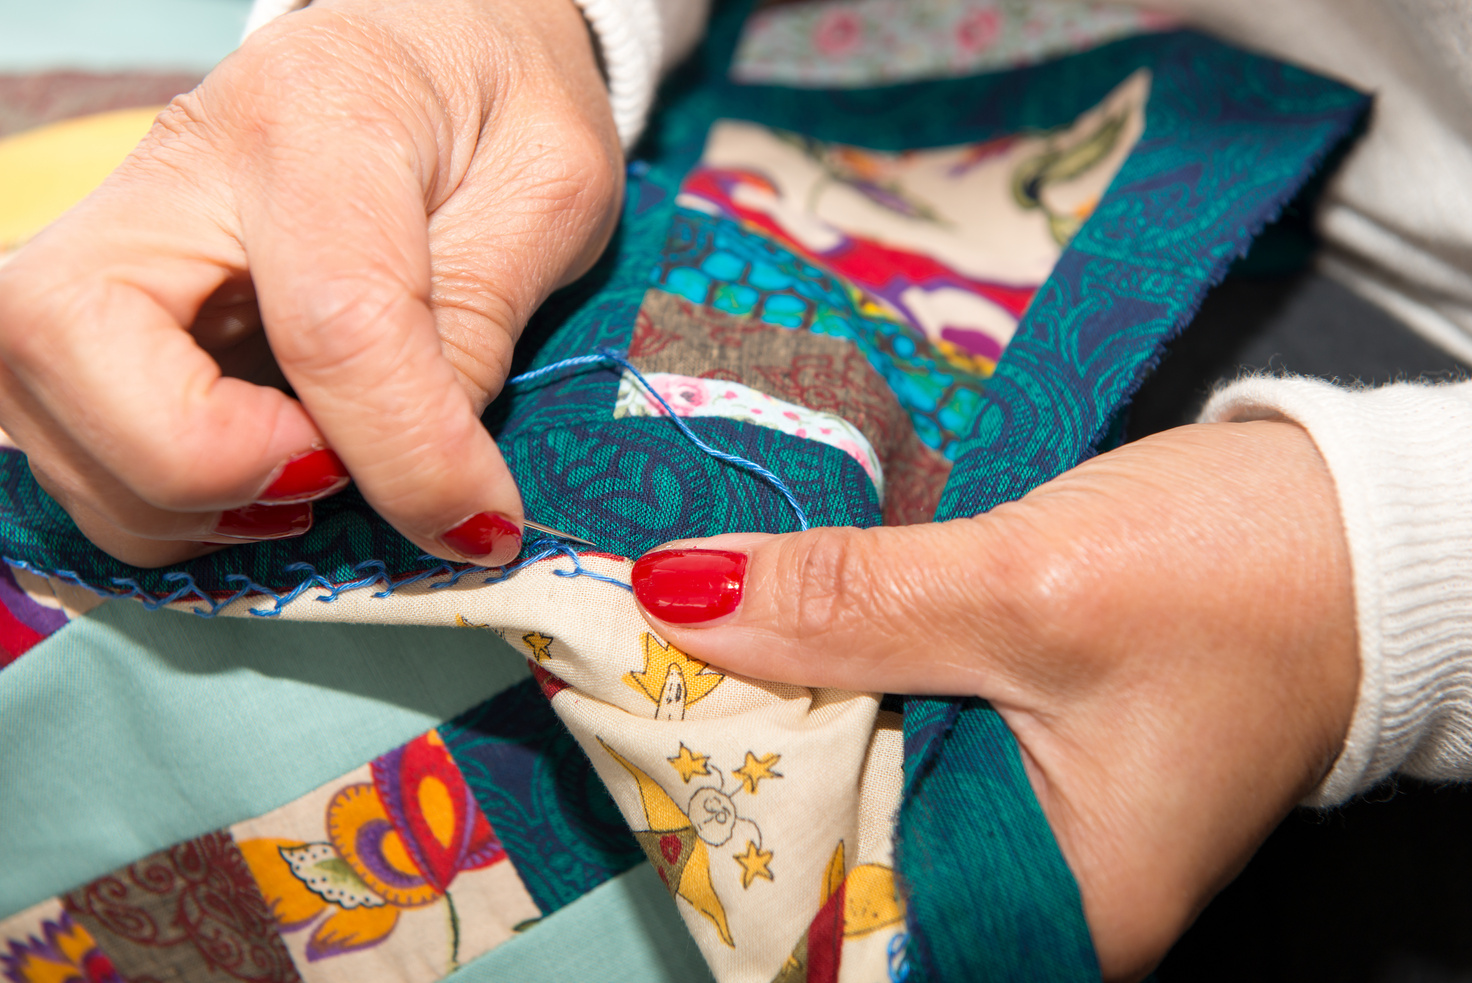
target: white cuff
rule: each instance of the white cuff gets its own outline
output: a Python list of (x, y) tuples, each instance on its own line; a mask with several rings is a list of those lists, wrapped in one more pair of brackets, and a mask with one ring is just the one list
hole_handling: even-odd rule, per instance
[(1311, 379), (1251, 377), (1216, 393), (1201, 414), (1202, 423), (1286, 417), (1309, 432), (1333, 474), (1352, 563), (1361, 664), (1358, 698), (1349, 733), (1333, 769), (1305, 803), (1322, 807), (1342, 802), (1396, 771), (1431, 780), (1472, 779), (1472, 383), (1445, 385), (1398, 384), (1371, 390), (1349, 390)]
[(254, 0), (242, 36), (242, 41), (263, 26), (278, 17), (306, 6), (309, 0)]
[(579, 6), (601, 45), (613, 117), (620, 138), (626, 149), (634, 143), (642, 131), (648, 116), (663, 59), (663, 34), (660, 9), (655, 0), (574, 0)]
[(601, 44), (614, 120), (624, 148), (630, 148), (642, 132), (661, 76), (691, 52), (704, 31), (710, 0), (575, 0)]

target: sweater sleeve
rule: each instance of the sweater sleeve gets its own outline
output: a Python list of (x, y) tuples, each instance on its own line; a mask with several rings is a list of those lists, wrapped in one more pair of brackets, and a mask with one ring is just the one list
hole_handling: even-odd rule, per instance
[(1325, 459), (1334, 479), (1352, 564), (1361, 666), (1357, 703), (1349, 733), (1334, 767), (1305, 804), (1325, 806), (1342, 802), (1396, 772), (1431, 780), (1472, 779), (1472, 382), (1437, 385), (1400, 383), (1377, 389), (1347, 389), (1311, 379), (1250, 377), (1222, 389), (1202, 412), (1202, 422), (1289, 419), (1306, 428)]
[[(711, 0), (573, 0), (581, 9), (600, 46), (614, 121), (625, 148), (631, 147), (643, 131), (660, 77), (692, 51), (704, 30)], [(306, 6), (309, 0), (254, 0), (244, 33), (245, 37), (277, 17)]]

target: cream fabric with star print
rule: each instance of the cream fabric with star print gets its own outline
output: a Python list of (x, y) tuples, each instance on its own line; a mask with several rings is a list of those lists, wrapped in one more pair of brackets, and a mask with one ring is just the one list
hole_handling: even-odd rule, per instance
[[(891, 843), (903, 776), (899, 715), (880, 711), (877, 695), (767, 683), (722, 673), (674, 648), (649, 631), (625, 586), (567, 575), (571, 560), (555, 558), (532, 564), (504, 582), (487, 584), (476, 578), (433, 577), (376, 599), (367, 592), (344, 593), (332, 604), (295, 603), (284, 609), (284, 619), (440, 625), (491, 631), (525, 653), (553, 707), (587, 752), (721, 983), (768, 983), (807, 980), (810, 963), (838, 967), (839, 983), (886, 980), (903, 944), (903, 908), (895, 889)], [(583, 570), (627, 584), (632, 564), (624, 558), (580, 554)], [(250, 602), (240, 601), (222, 613), (243, 615)]]

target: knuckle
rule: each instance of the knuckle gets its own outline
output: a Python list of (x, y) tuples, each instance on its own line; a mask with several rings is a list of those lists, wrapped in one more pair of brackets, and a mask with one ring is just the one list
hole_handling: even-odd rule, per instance
[(866, 630), (876, 630), (873, 598), (885, 585), (869, 548), (873, 538), (856, 529), (821, 529), (794, 538), (785, 548), (793, 554), (783, 558), (783, 569), (791, 571), (793, 582), (782, 592), (789, 607), (785, 619), (799, 641), (807, 641), (845, 632), (866, 623)]
[(316, 376), (350, 376), (368, 386), (382, 381), (376, 375), (393, 371), (403, 353), (382, 353), (381, 348), (399, 338), (401, 344), (407, 341), (403, 334), (385, 328), (401, 320), (406, 308), (417, 300), (387, 273), (380, 276), (356, 276), (320, 282), (281, 331), (271, 333), (271, 344), (279, 359), (300, 371)]
[(1060, 545), (1036, 534), (1025, 524), (1012, 524), (1001, 534), (991, 538), (988, 580), (997, 632), (1003, 637), (1018, 639), (1032, 652), (1075, 653), (1086, 650), (1099, 622), (1092, 611), (1098, 605), (1098, 593), (1090, 575), (1090, 565), (1067, 544)]
[(192, 135), (205, 125), (207, 116), (197, 90), (175, 96), (154, 120), (153, 133), (156, 137), (169, 138), (182, 138)]
[(518, 159), (510, 165), (515, 171), (509, 182), (518, 188), (518, 196), (544, 213), (568, 212), (583, 215), (599, 215), (612, 209), (620, 188), (620, 160), (615, 149), (582, 121), (562, 118), (548, 118), (533, 126), (524, 134)]
[(186, 444), (164, 438), (155, 437), (137, 444), (129, 454), (130, 465), (122, 478), (133, 494), (152, 507), (168, 512), (190, 512), (217, 505), (236, 497), (235, 481), (220, 469), (201, 469), (195, 466), (197, 455), (190, 454)]
[(42, 320), (45, 304), (44, 298), (30, 297), (22, 284), (0, 278), (0, 355), (9, 366), (23, 366), (36, 363), (50, 347), (43, 331), (35, 330), (35, 326)]

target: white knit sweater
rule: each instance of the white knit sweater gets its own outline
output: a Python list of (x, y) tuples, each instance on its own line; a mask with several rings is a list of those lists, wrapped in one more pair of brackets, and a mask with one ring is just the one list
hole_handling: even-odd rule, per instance
[[(1341, 802), (1395, 772), (1436, 780), (1472, 779), (1472, 383), (1431, 386), (1399, 384), (1375, 390), (1348, 389), (1306, 379), (1251, 378), (1226, 387), (1208, 403), (1203, 421), (1289, 418), (1307, 428), (1333, 473), (1353, 565), (1362, 674), (1350, 735), (1333, 769), (1308, 801), (1322, 806)], [(1324, 269), (1448, 351), (1472, 364), (1472, 5), (1469, 0), (1153, 0), (1145, 5), (1172, 12), (1236, 41), (1344, 80), (1377, 95), (1371, 127), (1329, 184), (1316, 217), (1325, 240)], [(690, 51), (702, 30), (709, 0), (577, 0), (603, 46), (615, 119), (626, 146), (637, 139), (661, 73)], [(305, 0), (257, 0), (249, 31)]]

